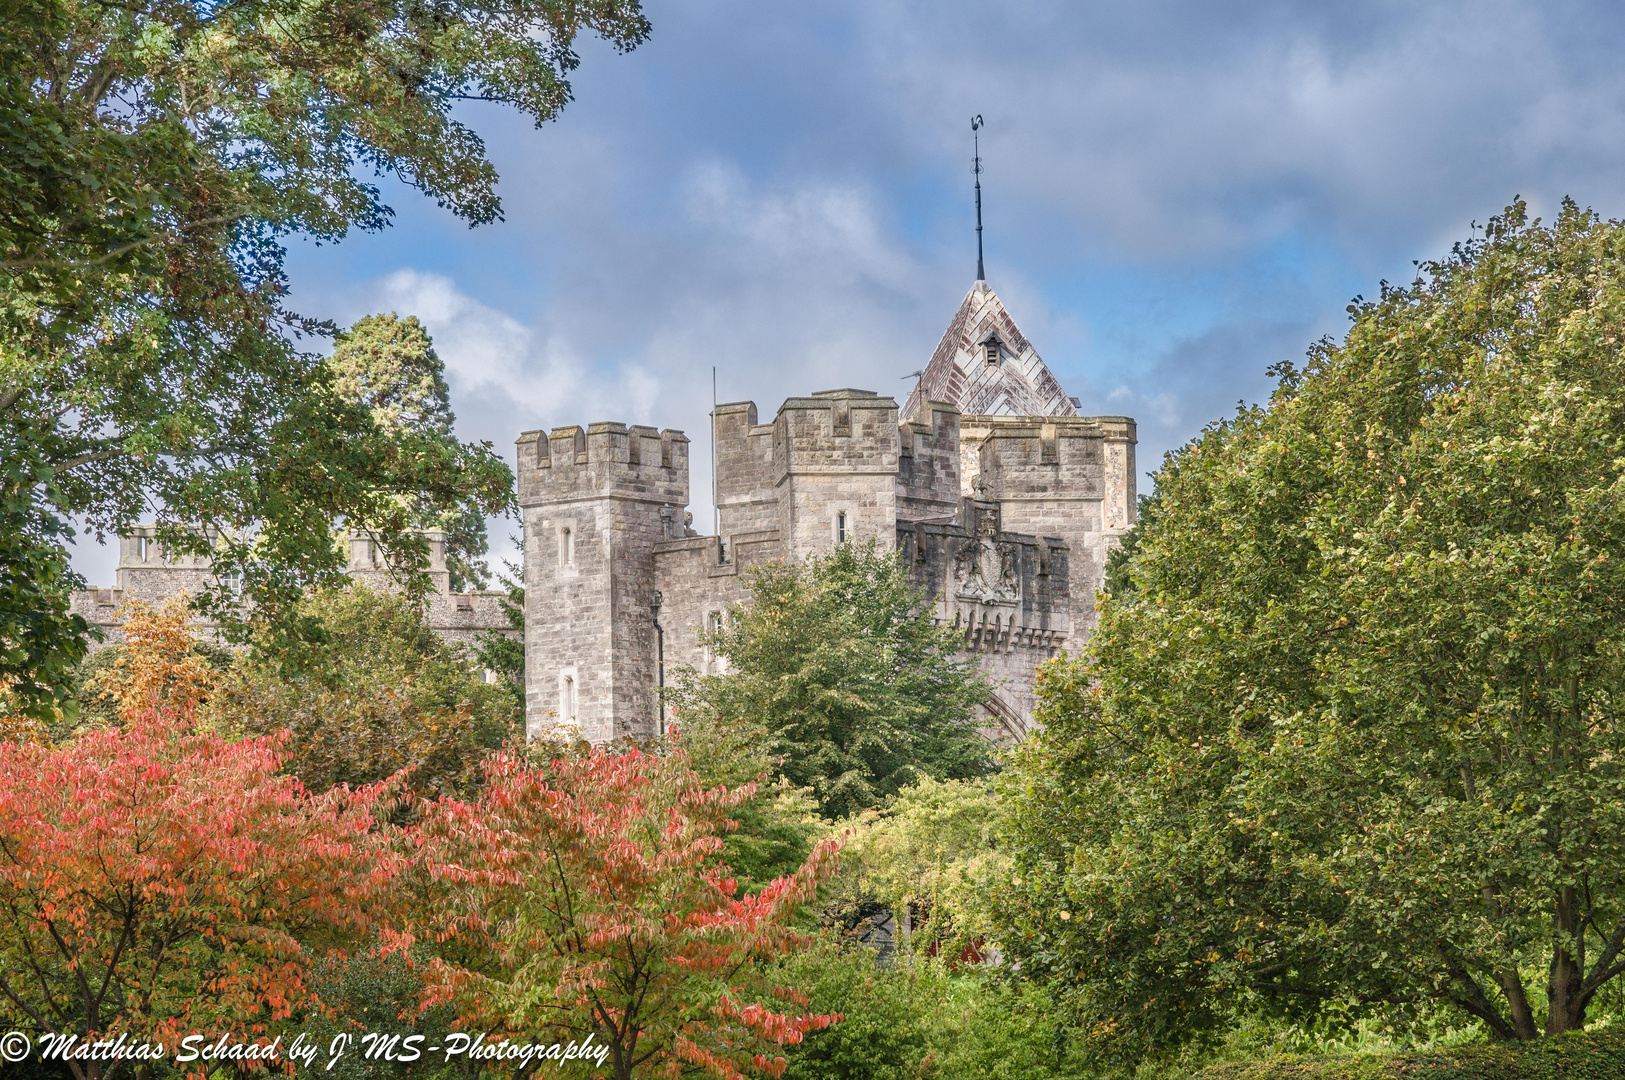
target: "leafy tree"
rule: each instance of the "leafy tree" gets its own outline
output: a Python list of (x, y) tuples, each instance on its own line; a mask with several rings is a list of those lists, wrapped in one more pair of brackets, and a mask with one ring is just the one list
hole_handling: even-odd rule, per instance
[(246, 661), (220, 689), (207, 714), (225, 728), (260, 737), (287, 729), (293, 736), (284, 753), (284, 767), (315, 791), (324, 791), (337, 784), (368, 785), (409, 767), (408, 787), (425, 796), (468, 791), (482, 779), (482, 758), (519, 733), (514, 693), (508, 683), (485, 683), (481, 671), (461, 647), (449, 644), (425, 623), (422, 608), (400, 593), (377, 591), (354, 582), (349, 587), (310, 593), (299, 604), (300, 615), (319, 620), (326, 638), (304, 671), (290, 674), (271, 661)]
[(1016, 775), (1015, 882), (999, 896), (1006, 945), (1027, 971), (1049, 978), (1101, 1040), (1130, 1055), (1211, 1032), (1239, 1007), (1307, 1014), (1347, 996), (1371, 1006), (1442, 1000), (1480, 1020), (1496, 1038), (1523, 1039), (1580, 1028), (1597, 993), (1625, 971), (1625, 665), (1625, 227), (1566, 204), (1550, 227), (1529, 221), (1517, 203), (1412, 284), (1354, 304), (1347, 338), (1316, 344), (1303, 371), (1285, 367), (1269, 407), (1245, 409), (1170, 458), (1156, 481), (1161, 508), (1128, 568), (1135, 591), (1107, 603), (1086, 656), (1054, 663), (1040, 681), (1044, 734), (1023, 750)]
[(988, 917), (988, 895), (1008, 877), (1008, 857), (994, 844), (1004, 805), (987, 780), (937, 782), (928, 778), (899, 792), (883, 809), (865, 811), (852, 822), (843, 847), (842, 869), (826, 891), (828, 904), (846, 925), (856, 921), (854, 915), (876, 904), (893, 913), (900, 925), (907, 920), (911, 948), (920, 953), (931, 950), (952, 958), (981, 944), (993, 929)]
[(881, 963), (874, 950), (864, 947), (846, 948), (826, 938), (810, 949), (781, 961), (779, 977), (805, 989), (814, 1008), (843, 1014), (843, 1023), (814, 1033), (788, 1051), (785, 1080), (920, 1080), (1068, 1080), (1097, 1075), (1088, 1068), (1078, 1041), (1065, 1028), (1065, 1016), (1038, 987), (1002, 979), (997, 974), (972, 968), (951, 972), (945, 963), (903, 952), (894, 963)]
[(741, 725), (746, 739), (759, 730), (762, 746), (794, 786), (811, 788), (825, 817), (839, 818), (876, 805), (919, 778), (964, 778), (992, 771), (991, 746), (977, 733), (973, 711), (991, 692), (972, 665), (959, 656), (960, 636), (951, 628), (934, 626), (924, 594), (910, 583), (896, 555), (870, 545), (841, 544), (832, 553), (793, 564), (773, 564), (754, 574), (748, 602), (735, 608), (722, 628), (708, 635), (709, 646), (728, 663), (726, 673), (703, 676), (680, 670), (672, 697), (681, 712), (722, 724)]
[[(174, 1046), (179, 1035), (256, 1034), (309, 1000), (311, 965), (324, 949), (369, 934), (374, 903), (397, 866), (378, 821), (384, 786), (311, 795), (293, 778), (278, 775), (278, 738), (233, 742), (194, 727), (186, 704), (127, 715), (122, 726), (98, 728), (59, 748), (40, 743), (0, 744), (0, 1025), (39, 1032), (74, 1033), (87, 1040), (124, 1033)], [(103, 1062), (70, 1061), (76, 1080), (106, 1076)], [(166, 660), (134, 664), (146, 676), (161, 676)]]
[(564, 1043), (589, 1039), (608, 1048), (607, 1072), (618, 1080), (701, 1070), (722, 1078), (781, 1072), (784, 1059), (767, 1056), (838, 1019), (832, 1016), (781, 1014), (781, 1003), (806, 1005), (795, 989), (764, 979), (757, 963), (808, 944), (786, 924), (832, 869), (836, 843), (823, 841), (804, 865), (755, 894), (740, 896), (729, 866), (719, 861), (732, 810), (752, 795), (750, 787), (704, 789), (679, 743), (662, 756), (634, 750), (619, 755), (599, 749), (534, 766), (510, 750), (488, 761), (489, 781), (473, 804), (441, 799), (425, 814), (422, 827), (431, 886), (427, 931), (463, 951), (433, 968), (434, 1000), (454, 1002), (463, 1023)]
[[(443, 364), (434, 350), (431, 339), (416, 317), (390, 313), (365, 316), (340, 335), (328, 363), (338, 395), (367, 408), (376, 424), (387, 433), (409, 430), (425, 436), (451, 439), (455, 417), (451, 409)], [(416, 500), (417, 521), (421, 526), (446, 532), (446, 561), (454, 593), (488, 587), (490, 570), (481, 557), (489, 551), (484, 516), (477, 507), (462, 506), (441, 512)]]
[[(19, 0), (7, 13), (0, 90), (0, 475), (28, 500), (31, 546), (60, 544), (60, 521), (76, 514), (99, 536), (156, 512), (162, 541), (177, 551), (207, 555), (241, 579), (248, 606), (222, 591), (210, 596), (216, 616), (232, 625), (247, 616), (292, 633), (286, 614), (304, 587), (338, 580), (344, 557), (328, 541), (335, 521), (375, 535), (402, 568), (422, 561), (413, 511), (499, 513), (511, 504), (512, 474), (488, 447), (380, 427), (366, 410), (339, 395), (321, 358), (296, 348), (294, 336), (330, 331), (286, 309), (282, 238), (298, 233), (324, 243), (386, 224), (391, 212), (366, 172), (392, 173), (475, 225), (500, 218), (495, 175), (476, 134), (450, 116), (456, 102), (470, 97), (512, 105), (543, 123), (568, 101), (578, 33), (596, 32), (624, 51), (642, 42), (650, 28), (635, 0), (520, 0), (507, 6), (284, 0), (142, 0), (117, 7), (77, 0)], [(0, 603), (32, 605), (0, 613), (5, 659), (61, 656), (54, 643), (85, 632), (52, 601), (70, 581), (50, 559), (8, 553), (38, 581), (25, 590), (0, 590)], [(44, 662), (19, 682), (26, 690), (61, 682), (62, 669)]]

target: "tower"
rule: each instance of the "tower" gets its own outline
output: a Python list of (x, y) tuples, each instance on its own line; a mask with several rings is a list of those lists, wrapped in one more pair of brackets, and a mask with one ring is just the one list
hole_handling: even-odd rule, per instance
[(657, 642), (648, 601), (655, 587), (653, 546), (684, 534), (683, 515), (688, 499), (688, 441), (681, 431), (596, 422), (585, 429), (575, 426), (523, 433), (517, 441), (518, 492), (524, 526), (526, 603), (526, 729), (533, 737), (554, 722), (598, 744), (625, 736), (646, 737), (656, 733)]

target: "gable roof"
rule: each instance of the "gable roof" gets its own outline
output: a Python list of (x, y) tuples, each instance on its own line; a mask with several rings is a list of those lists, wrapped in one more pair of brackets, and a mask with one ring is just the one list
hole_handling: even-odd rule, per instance
[[(1078, 411), (986, 281), (977, 281), (961, 304), (902, 411), (903, 417), (917, 416), (928, 401), (940, 401), (957, 406), (962, 414), (988, 415), (1075, 416)], [(998, 339), (999, 363), (988, 364), (984, 345), (990, 337)]]

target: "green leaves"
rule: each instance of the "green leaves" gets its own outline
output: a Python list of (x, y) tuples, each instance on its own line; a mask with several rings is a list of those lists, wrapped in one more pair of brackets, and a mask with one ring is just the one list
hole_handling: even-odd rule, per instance
[[(1256, 1002), (1291, 1013), (1345, 997), (1379, 1008), (1432, 998), (1452, 1003), (1504, 1038), (1579, 1027), (1595, 989), (1618, 975), (1625, 913), (1625, 776), (1620, 775), (1625, 463), (1625, 227), (1567, 206), (1550, 227), (1528, 222), (1517, 204), (1411, 285), (1359, 305), (1345, 341), (1316, 343), (1303, 370), (1285, 371), (1268, 409), (1245, 409), (1171, 457), (1158, 477), (1157, 512), (1122, 572), (1138, 591), (1108, 599), (1087, 656), (1053, 665), (1040, 686), (1046, 731), (1022, 756), (1016, 780), (1032, 796), (1013, 829), (1023, 885), (1002, 901), (1012, 953), (1058, 982), (1104, 1045), (1131, 1056), (1213, 1030)], [(1542, 979), (1549, 1015), (1534, 1011)]]
[(728, 623), (711, 640), (711, 648), (728, 663), (727, 675), (680, 675), (674, 698), (680, 708), (724, 724), (762, 728), (766, 753), (782, 760), (782, 772), (794, 785), (811, 787), (825, 817), (842, 817), (876, 805), (918, 779), (964, 778), (991, 772), (991, 747), (976, 731), (972, 710), (989, 696), (987, 686), (971, 666), (956, 655), (961, 641), (955, 630), (934, 626), (921, 594), (910, 584), (895, 554), (846, 543), (825, 557), (762, 569), (751, 582), (751, 602), (734, 610)]
[[(395, 174), (475, 224), (500, 218), (495, 175), (478, 138), (449, 114), (466, 97), (508, 103), (545, 122), (568, 102), (576, 34), (595, 31), (623, 50), (642, 42), (650, 27), (634, 0), (505, 0), (499, 4), (341, 3), (330, 0), (157, 0), (117, 7), (70, 0), (14, 0), (7, 7), (0, 65), (0, 445), (51, 468), (55, 486), (30, 485), (37, 512), (81, 520), (99, 536), (156, 516), (162, 542), (174, 551), (210, 557), (220, 574), (240, 578), (247, 605), (221, 591), (206, 606), (240, 639), (261, 631), (296, 639), (302, 626), (291, 613), (303, 589), (338, 582), (344, 559), (329, 540), (337, 525), (372, 534), (405, 574), (424, 554), (413, 529), (430, 518), (470, 550), (480, 547), (477, 524), (511, 504), (512, 474), (488, 446), (458, 444), (446, 430), (399, 428), (342, 396), (319, 357), (299, 349), (300, 338), (334, 329), (286, 309), (282, 238), (298, 232), (322, 242), (386, 224), (391, 212), (366, 172)], [(41, 608), (0, 614), (0, 622), (32, 619)], [(481, 569), (467, 560), (457, 570), (478, 583)]]

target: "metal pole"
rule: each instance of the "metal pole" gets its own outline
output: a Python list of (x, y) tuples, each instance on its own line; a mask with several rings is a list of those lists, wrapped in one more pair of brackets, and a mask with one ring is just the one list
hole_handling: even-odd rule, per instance
[(657, 634), (657, 672), (658, 688), (657, 693), (658, 715), (658, 732), (662, 737), (666, 732), (666, 724), (664, 712), (664, 670), (663, 647), (663, 628), (658, 618), (663, 599), (662, 593), (658, 590), (653, 590), (650, 595), (649, 605), (653, 624)]
[(972, 119), (973, 143), (975, 152), (974, 163), (975, 184), (976, 228), (978, 249), (977, 272), (977, 281), (985, 281), (985, 273), (983, 256), (981, 192), (980, 188), (979, 129), (984, 123), (979, 113)]

